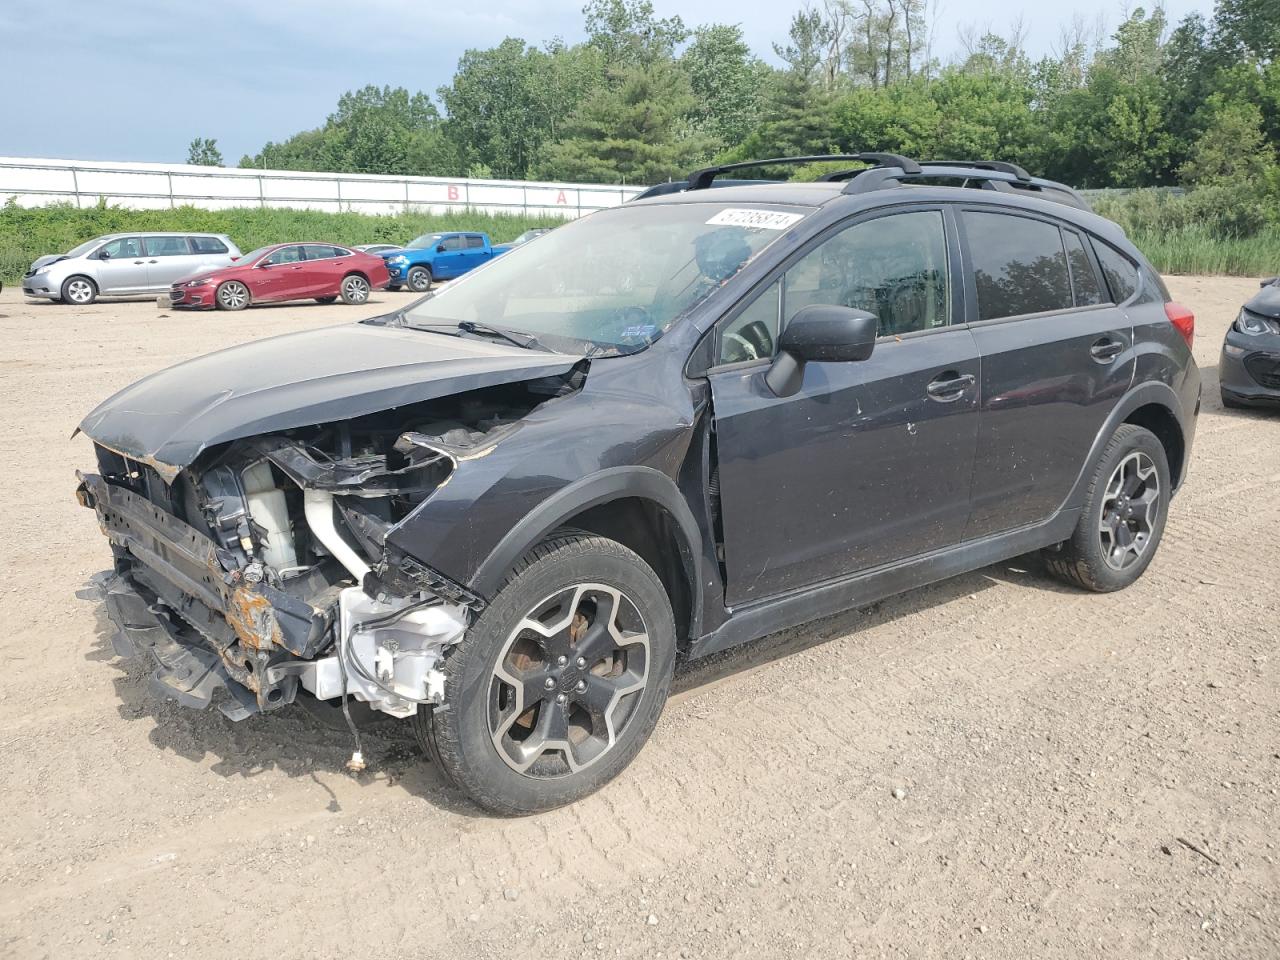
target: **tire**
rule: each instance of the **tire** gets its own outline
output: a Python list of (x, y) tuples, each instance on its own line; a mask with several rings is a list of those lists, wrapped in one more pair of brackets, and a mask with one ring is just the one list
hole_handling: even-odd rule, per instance
[(368, 302), (371, 288), (366, 278), (362, 275), (352, 273), (343, 278), (340, 285), (340, 297), (345, 304), (352, 305), (362, 305)]
[(215, 291), (215, 303), (218, 310), (238, 311), (245, 309), (251, 302), (250, 292), (245, 284), (237, 280), (228, 280), (218, 285)]
[[(413, 721), (420, 742), (447, 775), (481, 807), (501, 815), (522, 815), (548, 810), (584, 797), (608, 783), (629, 764), (649, 737), (667, 700), (676, 656), (675, 625), (670, 602), (659, 578), (638, 555), (615, 541), (591, 535), (567, 533), (541, 542), (518, 563), (495, 597), (464, 638), (446, 657), (445, 705), (418, 714)], [(525, 627), (536, 614), (542, 628)]]
[(98, 289), (95, 283), (91, 278), (81, 275), (75, 275), (66, 279), (61, 288), (61, 302), (80, 306), (93, 304), (98, 295)]
[(411, 268), (406, 277), (406, 281), (409, 288), (416, 293), (424, 293), (430, 290), (433, 282), (433, 276), (429, 267), (419, 265)]
[(1224, 391), (1220, 391), (1220, 396), (1222, 405), (1225, 409), (1240, 410), (1249, 409), (1247, 405), (1231, 397)]
[(391, 292), (395, 292), (400, 290), (402, 286), (401, 284), (388, 284), (385, 289)]
[(1137, 580), (1153, 559), (1163, 534), (1172, 486), (1170, 471), (1164, 447), (1150, 431), (1136, 425), (1122, 424), (1105, 447), (1089, 484), (1082, 512), (1073, 535), (1056, 550), (1044, 552), (1047, 569), (1056, 577), (1068, 583), (1093, 592), (1109, 592), (1123, 589)]
[(317, 303), (328, 305), (337, 301), (338, 297), (334, 295), (320, 297), (314, 298)]

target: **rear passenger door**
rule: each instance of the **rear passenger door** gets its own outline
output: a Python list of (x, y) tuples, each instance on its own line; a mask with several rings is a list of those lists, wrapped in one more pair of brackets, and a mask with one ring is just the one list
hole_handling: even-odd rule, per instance
[(966, 540), (997, 533), (1048, 519), (1062, 505), (1083, 467), (1095, 437), (1133, 379), (1134, 365), (1132, 328), (1125, 311), (1111, 301), (1087, 234), (1049, 217), (997, 208), (965, 207), (959, 215), (964, 240), (968, 311), (982, 364), (980, 429), (972, 489), (973, 503)]
[(171, 284), (187, 278), (199, 269), (201, 261), (199, 257), (192, 253), (186, 236), (145, 236), (144, 242), (147, 259), (147, 282), (149, 288), (158, 290), (168, 288)]
[(313, 297), (338, 296), (344, 262), (338, 258), (336, 248), (330, 245), (314, 244), (307, 244), (303, 247), (306, 260), (306, 268), (304, 272), (307, 286), (303, 295)]

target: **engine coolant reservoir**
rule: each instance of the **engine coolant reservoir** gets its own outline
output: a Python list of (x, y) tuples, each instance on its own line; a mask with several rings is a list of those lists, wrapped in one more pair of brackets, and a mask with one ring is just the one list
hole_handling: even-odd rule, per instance
[(276, 486), (270, 464), (264, 460), (243, 471), (242, 476), (247, 505), (254, 523), (266, 532), (266, 541), (260, 552), (261, 559), (277, 570), (297, 566), (296, 550), (288, 514), (285, 492)]

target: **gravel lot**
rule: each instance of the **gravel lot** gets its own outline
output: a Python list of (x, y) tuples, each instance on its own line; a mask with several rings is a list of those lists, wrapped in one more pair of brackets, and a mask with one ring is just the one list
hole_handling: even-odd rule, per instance
[(486, 818), (448, 787), (394, 723), (366, 744), (372, 769), (357, 779), (343, 771), (348, 739), (296, 710), (239, 724), (151, 699), (140, 667), (112, 656), (105, 617), (75, 593), (108, 559), (92, 514), (73, 503), (74, 469), (92, 465), (89, 442), (69, 436), (81, 416), (117, 387), (175, 361), (244, 340), (371, 315), (409, 296), (382, 293), (365, 309), (304, 304), (227, 314), (170, 314), (149, 301), (76, 307), (25, 303), (10, 289), (0, 294), (0, 450), (4, 633), (0, 679), (0, 957), (229, 957), (601, 957), (1280, 957), (1280, 686), (1276, 600), (1280, 561), (1280, 416), (1222, 411), (1214, 369), (1223, 331), (1257, 283), (1246, 279), (1169, 278), (1176, 297), (1195, 309), (1206, 397), (1189, 474), (1155, 563), (1136, 587), (1115, 596), (1084, 595), (1047, 580), (1031, 561), (1004, 564), (767, 639), (685, 671), (655, 736), (629, 771), (603, 792), (570, 808), (522, 821)]

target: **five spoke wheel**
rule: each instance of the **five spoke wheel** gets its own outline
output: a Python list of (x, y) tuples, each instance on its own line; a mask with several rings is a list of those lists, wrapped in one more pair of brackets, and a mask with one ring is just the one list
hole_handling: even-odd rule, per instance
[(599, 761), (614, 745), (633, 714), (649, 678), (649, 637), (637, 604), (617, 588), (596, 583), (584, 583), (564, 588), (535, 606), (511, 632), (497, 660), (490, 683), (488, 709), (490, 735), (500, 756), (514, 771), (537, 778), (555, 778), (575, 773)]
[(1139, 560), (1147, 549), (1155, 529), (1160, 508), (1160, 479), (1156, 465), (1145, 452), (1135, 451), (1128, 454), (1115, 469), (1106, 485), (1099, 527), (1103, 555), (1108, 565), (1121, 571)]

